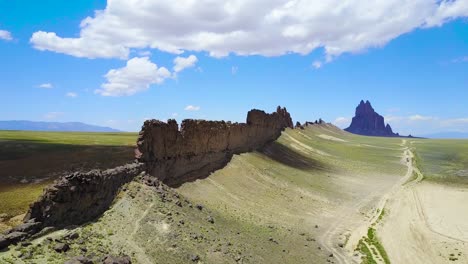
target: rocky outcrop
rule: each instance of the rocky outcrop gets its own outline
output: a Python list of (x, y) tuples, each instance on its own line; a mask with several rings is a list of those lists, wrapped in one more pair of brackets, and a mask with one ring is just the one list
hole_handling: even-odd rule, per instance
[(385, 125), (384, 117), (375, 112), (369, 101), (364, 102), (362, 99), (361, 101), (357, 108), (356, 107), (355, 117), (353, 117), (351, 125), (347, 128), (345, 130), (351, 133), (368, 136), (372, 136), (395, 137), (399, 135), (394, 133), (393, 132), (391, 127), (389, 124)]
[(225, 166), (233, 156), (231, 155), (255, 150), (276, 139), (281, 135), (281, 131), (287, 127), (294, 128), (290, 115), (285, 108), (278, 107), (276, 112), (268, 114), (260, 110), (252, 110), (248, 112), (246, 123), (234, 123), (222, 121), (211, 121), (186, 119), (182, 122), (180, 130), (175, 120), (170, 120), (166, 123), (156, 120), (149, 120), (145, 122), (139, 135), (136, 152), (136, 157), (139, 162), (146, 163), (146, 172), (170, 186), (177, 186), (185, 182), (206, 177), (212, 172)]
[(0, 235), (0, 250), (11, 244), (19, 242), (31, 236), (46, 227), (54, 227), (58, 228), (73, 225), (78, 225), (94, 219), (108, 209), (115, 197), (120, 187), (124, 184), (129, 182), (136, 176), (142, 172), (145, 164), (137, 163), (133, 163), (107, 170), (94, 170), (87, 172), (78, 172), (63, 176), (54, 182), (54, 184), (46, 188), (40, 198), (32, 204), (24, 220), (24, 223), (8, 231), (4, 235)]
[(119, 189), (122, 185), (129, 182), (143, 170), (143, 164), (134, 163), (103, 171), (99, 170), (94, 170), (87, 172), (78, 172), (64, 176), (59, 179), (51, 186), (46, 188), (42, 196), (35, 202), (31, 205), (24, 221), (34, 219), (46, 226), (62, 227), (70, 225), (78, 225), (93, 219), (108, 209)]

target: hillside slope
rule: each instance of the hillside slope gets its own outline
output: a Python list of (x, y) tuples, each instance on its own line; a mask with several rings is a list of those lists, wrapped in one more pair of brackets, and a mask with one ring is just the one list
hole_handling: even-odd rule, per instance
[[(26, 247), (17, 246), (5, 253), (0, 253), (0, 259), (19, 263), (31, 261), (38, 263), (59, 263), (78, 255), (87, 255), (98, 259), (107, 253), (129, 255), (137, 263), (186, 263), (190, 262), (211, 263), (315, 263), (328, 260), (336, 262), (348, 261), (357, 243), (353, 238), (362, 236), (354, 231), (371, 220), (383, 195), (400, 181), (407, 169), (401, 162), (403, 151), (401, 140), (393, 138), (367, 138), (350, 134), (330, 125), (324, 124), (309, 126), (304, 129), (287, 129), (279, 139), (259, 151), (234, 156), (226, 167), (213, 173), (208, 178), (185, 184), (176, 189), (148, 186), (138, 181), (130, 183), (120, 195), (111, 209), (95, 222), (69, 231), (58, 231), (47, 236), (69, 243), (72, 248), (65, 253), (58, 253), (53, 249), (59, 242), (41, 237)], [(73, 241), (65, 237), (68, 232), (78, 233), (79, 238)], [(359, 261), (361, 256), (356, 256), (354, 260)]]

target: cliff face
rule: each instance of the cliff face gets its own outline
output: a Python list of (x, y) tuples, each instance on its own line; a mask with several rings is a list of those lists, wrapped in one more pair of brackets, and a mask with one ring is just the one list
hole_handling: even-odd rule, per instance
[(375, 112), (369, 101), (361, 101), (357, 108), (356, 107), (355, 117), (353, 117), (351, 125), (347, 128), (345, 130), (351, 133), (362, 135), (371, 136), (380, 136), (391, 137), (398, 136), (398, 134), (393, 133), (391, 126), (389, 124), (385, 125), (384, 117)]
[(206, 177), (212, 172), (225, 166), (234, 154), (255, 150), (278, 138), (285, 127), (294, 127), (290, 115), (285, 108), (278, 107), (276, 112), (269, 114), (259, 110), (252, 110), (247, 114), (247, 123), (234, 123), (222, 121), (186, 120), (182, 122), (180, 131), (176, 120), (170, 120), (166, 123), (156, 120), (150, 120), (145, 122), (140, 133), (137, 145), (136, 154), (138, 161), (146, 164), (146, 172), (171, 186), (177, 186), (184, 182)]
[(107, 170), (94, 170), (87, 172), (78, 172), (63, 176), (54, 182), (51, 186), (47, 187), (37, 201), (30, 205), (30, 209), (24, 219), (22, 224), (0, 235), (0, 250), (30, 237), (46, 227), (55, 227), (59, 228), (71, 225), (80, 225), (97, 217), (109, 208), (119, 189), (122, 185), (131, 181), (139, 174), (143, 171), (144, 164), (138, 163), (133, 163)]

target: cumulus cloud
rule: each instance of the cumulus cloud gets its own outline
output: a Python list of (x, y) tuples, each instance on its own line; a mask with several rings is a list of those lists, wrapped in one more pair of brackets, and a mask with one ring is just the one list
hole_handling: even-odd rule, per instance
[(54, 86), (50, 83), (45, 83), (38, 85), (39, 88), (48, 89), (54, 88), (52, 87)]
[(350, 125), (351, 121), (351, 119), (346, 117), (339, 117), (334, 120), (333, 124), (341, 128), (344, 128)]
[(1, 40), (5, 40), (8, 41), (13, 40), (13, 38), (10, 32), (5, 30), (0, 30), (0, 38)]
[(67, 98), (68, 97), (70, 97), (74, 98), (78, 96), (78, 94), (74, 92), (70, 92), (66, 93)]
[(163, 83), (165, 79), (171, 77), (171, 73), (164, 67), (159, 67), (150, 61), (148, 57), (136, 57), (127, 61), (126, 66), (118, 69), (112, 69), (104, 76), (107, 80), (107, 82), (101, 85), (101, 89), (95, 90), (95, 93), (105, 96), (128, 96), (148, 89), (153, 84), (159, 84)]
[(419, 28), (427, 28), (441, 25), (453, 19), (468, 16), (468, 2), (464, 0), (394, 0), (370, 1), (350, 0), (346, 1), (336, 0), (323, 1), (317, 0), (260, 0), (256, 1), (234, 0), (219, 1), (205, 0), (196, 1), (190, 0), (175, 1), (171, 0), (146, 1), (140, 0), (114, 0), (107, 2), (106, 8), (95, 12), (94, 16), (81, 20), (79, 37), (62, 37), (53, 32), (38, 31), (33, 34), (30, 41), (34, 47), (40, 50), (48, 50), (80, 57), (97, 58), (127, 58), (131, 49), (158, 49), (169, 53), (180, 54), (186, 51), (205, 51), (215, 57), (222, 57), (230, 54), (276, 56), (292, 53), (307, 54), (318, 48), (324, 48), (327, 61), (343, 53), (354, 53), (361, 52), (369, 48), (382, 46), (401, 35)]
[(189, 111), (198, 111), (202, 108), (199, 106), (189, 105), (185, 107), (184, 110)]
[(191, 55), (185, 58), (183, 57), (179, 57), (179, 56), (174, 59), (174, 65), (173, 69), (175, 73), (177, 73), (187, 68), (189, 68), (195, 66), (195, 65), (198, 60), (196, 56), (195, 55)]

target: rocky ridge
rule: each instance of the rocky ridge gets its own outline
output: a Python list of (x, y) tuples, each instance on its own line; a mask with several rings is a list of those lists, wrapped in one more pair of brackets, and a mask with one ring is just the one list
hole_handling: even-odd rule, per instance
[(122, 185), (129, 182), (142, 172), (143, 164), (133, 163), (107, 170), (94, 170), (87, 172), (78, 172), (66, 175), (58, 179), (50, 186), (45, 189), (43, 194), (37, 201), (30, 205), (30, 208), (22, 224), (8, 231), (4, 234), (0, 236), (0, 249), (24, 240), (30, 237), (45, 228), (59, 228), (74, 225), (82, 224), (97, 217), (109, 208), (119, 189)]
[(170, 186), (177, 186), (185, 182), (206, 177), (212, 172), (225, 166), (235, 154), (256, 150), (279, 137), (284, 129), (288, 127), (293, 128), (293, 124), (290, 115), (285, 108), (278, 107), (276, 112), (268, 114), (263, 111), (254, 109), (248, 112), (246, 123), (234, 123), (222, 121), (211, 121), (187, 119), (182, 122), (180, 131), (176, 120), (170, 120), (166, 123), (158, 120), (149, 120), (145, 122), (139, 135), (136, 153), (137, 161), (146, 164), (146, 172)]
[(120, 188), (145, 170), (151, 174), (142, 178), (148, 186), (160, 181), (173, 187), (190, 180), (207, 177), (210, 173), (225, 166), (234, 154), (255, 150), (278, 138), (286, 127), (294, 128), (290, 115), (285, 108), (278, 107), (276, 112), (268, 114), (260, 110), (250, 110), (247, 116), (247, 123), (234, 123), (222, 121), (184, 120), (179, 131), (176, 120), (170, 120), (166, 123), (155, 120), (146, 121), (138, 139), (136, 153), (137, 161), (133, 163), (107, 170), (92, 170), (88, 172), (77, 172), (64, 175), (44, 190), (43, 194), (37, 201), (32, 204), (22, 224), (0, 235), (0, 250), (9, 246), (23, 241), (39, 233), (43, 233), (50, 229), (61, 228), (85, 223), (94, 219), (107, 210), (115, 198)]

